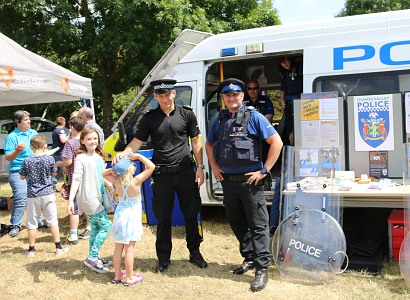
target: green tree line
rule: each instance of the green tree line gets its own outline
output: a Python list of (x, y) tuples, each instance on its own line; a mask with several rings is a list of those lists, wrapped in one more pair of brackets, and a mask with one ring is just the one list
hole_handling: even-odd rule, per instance
[[(114, 123), (113, 112), (114, 95), (131, 94), (137, 86), (182, 30), (186, 28), (215, 33), (279, 24), (279, 18), (271, 0), (210, 0), (204, 1), (190, 0), (21, 0), (4, 0), (0, 5), (0, 31), (28, 49), (46, 58), (83, 76), (91, 78), (97, 119), (107, 134)], [(118, 100), (124, 96), (117, 96)]]
[[(92, 79), (93, 94), (97, 120), (108, 134), (116, 119), (126, 107), (126, 102), (133, 99), (137, 86), (182, 30), (187, 28), (216, 34), (224, 32), (281, 24), (273, 0), (126, 0), (2, 0), (0, 4), (0, 31), (26, 48), (76, 73)], [(345, 6), (337, 16), (344, 16), (410, 8), (410, 0), (346, 0)], [(75, 103), (46, 104), (29, 107), (32, 115), (41, 116), (47, 108), (47, 116), (68, 115), (79, 106)], [(11, 107), (2, 110), (1, 117), (8, 116), (15, 108)]]

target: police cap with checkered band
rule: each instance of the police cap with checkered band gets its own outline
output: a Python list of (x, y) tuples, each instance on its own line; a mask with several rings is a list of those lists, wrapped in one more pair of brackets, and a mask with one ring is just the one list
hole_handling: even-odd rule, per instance
[(174, 90), (174, 84), (178, 81), (171, 79), (163, 79), (159, 80), (156, 80), (151, 82), (150, 84), (154, 89), (154, 93), (159, 94), (167, 94), (171, 93), (172, 90)]
[(228, 78), (220, 83), (218, 87), (218, 90), (220, 94), (232, 94), (239, 93), (244, 91), (245, 86), (244, 82), (238, 79), (234, 78)]

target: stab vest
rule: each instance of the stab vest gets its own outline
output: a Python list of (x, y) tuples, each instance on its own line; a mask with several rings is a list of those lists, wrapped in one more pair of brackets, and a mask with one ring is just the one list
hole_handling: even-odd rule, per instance
[(246, 107), (242, 107), (238, 112), (235, 119), (229, 118), (227, 113), (225, 113), (226, 109), (220, 112), (219, 117), (219, 124), (217, 132), (218, 141), (214, 142), (214, 155), (216, 160), (221, 167), (233, 167), (239, 169), (252, 166), (261, 161), (261, 138), (248, 133), (248, 124), (253, 112), (256, 108)]
[(295, 67), (291, 66), (291, 70), (287, 70), (284, 75), (284, 79), (286, 84), (287, 89), (288, 90), (284, 91), (286, 95), (298, 95), (302, 93), (303, 91), (303, 81), (302, 74), (301, 74), (297, 71)]

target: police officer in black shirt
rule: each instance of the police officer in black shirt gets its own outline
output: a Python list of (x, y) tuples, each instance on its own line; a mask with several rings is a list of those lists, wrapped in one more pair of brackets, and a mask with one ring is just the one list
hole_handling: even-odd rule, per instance
[(258, 111), (266, 117), (271, 124), (274, 114), (274, 110), (273, 105), (270, 99), (266, 96), (260, 94), (259, 88), (259, 84), (256, 80), (252, 80), (246, 83), (246, 90), (247, 94), (244, 98), (243, 104), (247, 106), (251, 106), (255, 107)]
[[(178, 197), (185, 222), (187, 247), (190, 253), (190, 262), (201, 268), (206, 268), (207, 264), (198, 249), (203, 237), (199, 234), (197, 217), (201, 207), (199, 188), (204, 183), (204, 172), (202, 143), (199, 137), (200, 132), (196, 117), (190, 107), (180, 106), (173, 103), (177, 92), (174, 88), (175, 80), (164, 79), (150, 82), (154, 89), (154, 96), (159, 104), (157, 108), (149, 111), (143, 116), (134, 135), (134, 138), (122, 153), (117, 155), (113, 161), (114, 165), (119, 158), (129, 155), (132, 160), (134, 154), (150, 136), (154, 151), (152, 161), (157, 165), (153, 174), (153, 198), (152, 202), (154, 215), (158, 221), (157, 229), (156, 250), (158, 259), (157, 272), (163, 272), (169, 267), (172, 247), (171, 225), (175, 191)], [(189, 137), (191, 141), (193, 154), (197, 165), (193, 161), (188, 139)]]

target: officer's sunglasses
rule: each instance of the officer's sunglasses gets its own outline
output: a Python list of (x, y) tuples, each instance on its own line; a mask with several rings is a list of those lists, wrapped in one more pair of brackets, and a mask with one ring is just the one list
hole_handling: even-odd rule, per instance
[(257, 87), (247, 87), (247, 90), (256, 90), (259, 88)]

